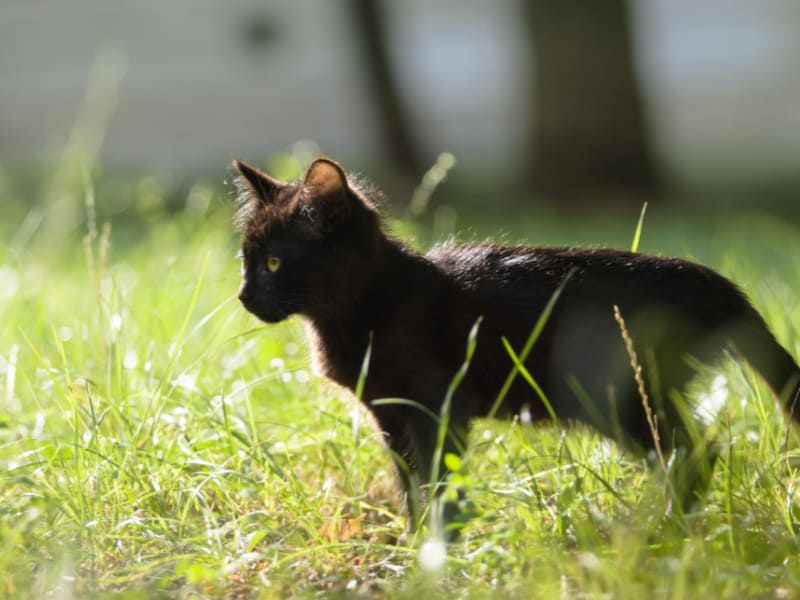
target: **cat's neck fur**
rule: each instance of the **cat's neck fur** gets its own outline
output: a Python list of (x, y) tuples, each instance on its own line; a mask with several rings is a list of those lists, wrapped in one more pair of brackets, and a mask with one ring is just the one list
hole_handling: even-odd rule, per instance
[[(446, 286), (444, 277), (430, 260), (387, 237), (378, 229), (369, 270), (357, 274), (350, 289), (353, 293), (349, 302), (340, 303), (337, 312), (313, 313), (306, 315), (306, 331), (312, 347), (312, 358), (315, 371), (351, 389), (355, 388), (363, 360), (369, 346), (380, 333), (397, 322), (398, 310), (411, 311)], [(421, 296), (420, 290), (426, 290)]]

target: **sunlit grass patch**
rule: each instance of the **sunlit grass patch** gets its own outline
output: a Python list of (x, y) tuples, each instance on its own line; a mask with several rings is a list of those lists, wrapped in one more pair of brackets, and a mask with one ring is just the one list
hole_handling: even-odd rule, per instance
[[(201, 197), (172, 212), (153, 200), (162, 192), (151, 180), (130, 193), (150, 195), (146, 218), (127, 224), (121, 214), (104, 215), (99, 184), (94, 234), (79, 195), (75, 214), (84, 216), (59, 230), (44, 206), (18, 212), (20, 227), (0, 249), (0, 588), (7, 595), (68, 597), (93, 591), (186, 596), (193, 594), (271, 597), (358, 593), (377, 596), (540, 597), (795, 597), (800, 585), (797, 435), (750, 369), (734, 363), (725, 365), (714, 392), (728, 397), (714, 418), (721, 454), (705, 506), (680, 527), (668, 526), (664, 480), (640, 460), (585, 427), (567, 429), (483, 420), (477, 423), (449, 485), (462, 491), (463, 534), (452, 546), (428, 544), (427, 531), (409, 536), (389, 457), (381, 440), (347, 393), (312, 375), (300, 322), (265, 327), (244, 312), (234, 297), (240, 276), (228, 206)], [(680, 215), (660, 224), (651, 211), (637, 241), (642, 251), (679, 244), (741, 283), (793, 355), (800, 356), (800, 238), (791, 227), (760, 216), (714, 224), (711, 238), (688, 231), (678, 241)], [(534, 243), (549, 226), (540, 222), (526, 235)], [(580, 234), (559, 222), (565, 243)]]

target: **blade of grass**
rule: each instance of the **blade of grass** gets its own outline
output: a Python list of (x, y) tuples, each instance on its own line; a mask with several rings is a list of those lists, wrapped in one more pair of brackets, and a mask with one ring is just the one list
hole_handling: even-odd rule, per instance
[(440, 416), (435, 413), (429, 408), (416, 401), (402, 398), (381, 398), (371, 402), (371, 406), (401, 405), (409, 406), (419, 410), (438, 424), (440, 421)]
[[(577, 271), (577, 267), (572, 267), (567, 273), (556, 288), (542, 311), (533, 328), (521, 351), (518, 355), (519, 363), (524, 364), (551, 315), (556, 304), (567, 284)], [(487, 416), (489, 418), (493, 418), (496, 414), (509, 391), (519, 371), (515, 364), (512, 368), (494, 402)]]
[(453, 396), (465, 377), (470, 365), (477, 346), (477, 337), (483, 317), (479, 317), (473, 325), (468, 336), (467, 348), (465, 359), (460, 368), (450, 383), (440, 410), (440, 416), (437, 441), (431, 468), (430, 481), (432, 488), (439, 482), (440, 466), (444, 445), (449, 432), (450, 415)]
[(509, 356), (521, 375), (534, 390), (544, 405), (550, 417), (554, 424), (558, 424), (558, 418), (551, 404), (544, 393), (544, 392), (517, 355), (506, 337), (502, 337), (502, 342)]
[(210, 256), (206, 254), (196, 283), (185, 312), (184, 317), (172, 344), (172, 352), (168, 354), (168, 361), (163, 374), (153, 394), (152, 402), (148, 404), (145, 417), (152, 416), (152, 420), (144, 417), (136, 431), (137, 438), (149, 421), (151, 437), (158, 420), (158, 416), (163, 408), (163, 400), (168, 397), (174, 386), (164, 395), (164, 389), (170, 383), (174, 369), (186, 339), (186, 332), (199, 297), (200, 291), (204, 282)]
[(642, 208), (634, 235), (631, 247), (631, 252), (637, 253), (642, 231), (644, 219), (648, 203), (644, 201)]

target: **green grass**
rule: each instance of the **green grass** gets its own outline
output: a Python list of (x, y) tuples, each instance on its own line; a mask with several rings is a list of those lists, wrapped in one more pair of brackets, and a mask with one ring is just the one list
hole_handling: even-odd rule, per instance
[[(98, 224), (87, 219), (85, 187), (70, 181), (71, 201), (45, 189), (13, 205), (0, 229), (0, 514), (0, 595), (61, 598), (106, 595), (270, 597), (344, 595), (423, 597), (797, 598), (800, 585), (798, 437), (750, 370), (731, 363), (724, 371), (729, 398), (717, 425), (723, 449), (706, 506), (679, 528), (665, 520), (664, 481), (640, 462), (591, 432), (485, 421), (475, 424), (471, 446), (452, 482), (466, 492), (466, 509), (474, 516), (443, 562), (424, 534), (407, 537), (388, 454), (347, 393), (311, 376), (299, 322), (266, 327), (244, 313), (235, 299), (239, 267), (226, 199), (189, 203), (189, 210), (166, 214), (152, 183), (132, 186), (132, 201), (122, 213), (105, 208), (113, 187), (100, 183), (94, 196)], [(670, 215), (651, 207), (642, 228), (635, 217), (571, 223), (533, 213), (513, 225), (486, 223), (472, 235), (482, 237), (504, 229), (505, 239), (629, 247), (635, 235), (641, 251), (672, 253), (700, 259), (742, 283), (788, 350), (800, 357), (800, 231), (766, 215)], [(110, 234), (101, 227), (107, 217), (113, 225)]]

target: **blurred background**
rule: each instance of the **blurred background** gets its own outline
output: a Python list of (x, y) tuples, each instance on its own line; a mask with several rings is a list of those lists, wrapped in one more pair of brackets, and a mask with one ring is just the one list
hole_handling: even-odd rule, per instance
[[(800, 196), (800, 4), (794, 0), (688, 0), (583, 2), (579, 0), (407, 0), (400, 2), (373, 0), (139, 0), (125, 3), (102, 0), (4, 0), (0, 5), (0, 167), (3, 181), (35, 181), (52, 166), (79, 155), (90, 173), (101, 169), (104, 180), (133, 178), (182, 204), (194, 189), (194, 207), (204, 208), (210, 192), (196, 187), (198, 180), (220, 185), (234, 156), (288, 175), (319, 150), (369, 177), (390, 193), (394, 207), (404, 207), (432, 165), (435, 179), (456, 162), (437, 198), (475, 208), (641, 206), (642, 201), (733, 203), (792, 210)], [(123, 212), (141, 200), (142, 190), (121, 185), (105, 196), (107, 211)]]

